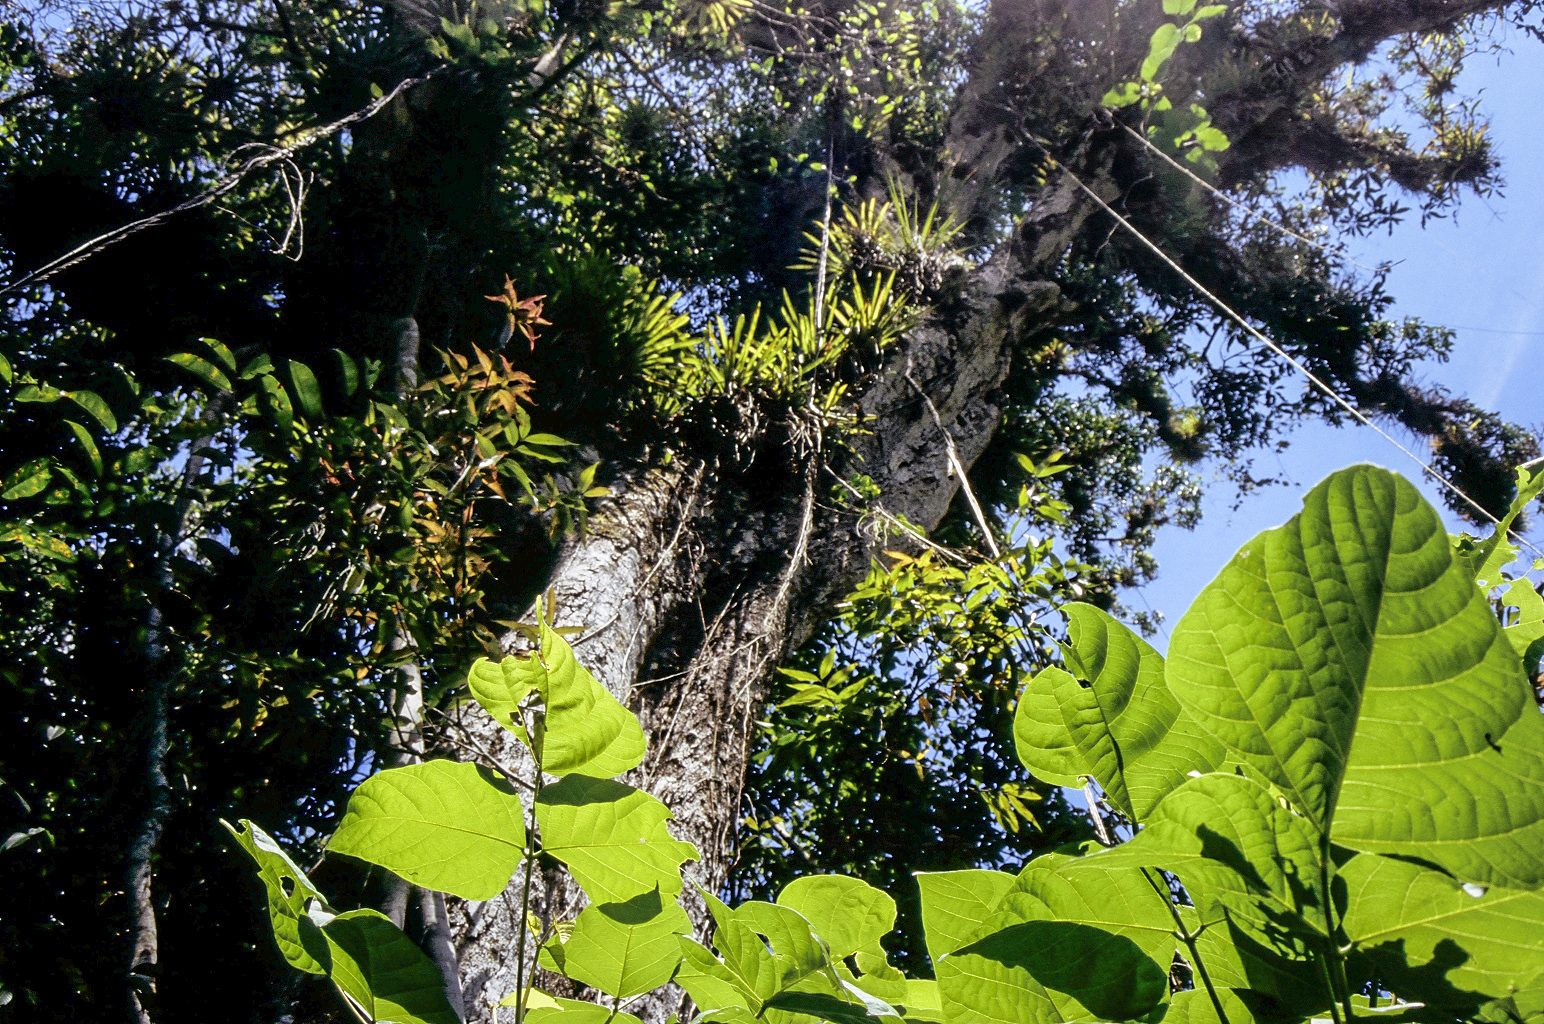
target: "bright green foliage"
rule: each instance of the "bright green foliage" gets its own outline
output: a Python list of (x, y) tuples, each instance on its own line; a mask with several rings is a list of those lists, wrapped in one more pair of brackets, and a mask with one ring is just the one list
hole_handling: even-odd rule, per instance
[(1247, 928), (1261, 942), (1280, 921), (1301, 917), (1316, 934), (1328, 933), (1314, 880), (1317, 874), (1317, 836), (1303, 818), (1290, 812), (1256, 781), (1240, 775), (1217, 773), (1193, 778), (1170, 794), (1137, 837), (1100, 859), (1149, 867), (1163, 867), (1183, 875), (1190, 898), (1204, 921), (1215, 921), (1225, 914), (1234, 925)]
[[(1521, 990), (1539, 971), (1539, 937), (1544, 931), (1544, 893), (1494, 888), (1488, 890), (1404, 860), (1363, 854), (1353, 857), (1338, 869), (1338, 881), (1345, 886), (1347, 911), (1342, 922), (1346, 937), (1358, 947), (1357, 961), (1364, 976), (1377, 978), (1392, 991), (1421, 991), (1426, 1002), (1460, 1012), (1472, 1011), (1476, 995)], [(1440, 971), (1449, 989), (1423, 984), (1422, 973)], [(1466, 957), (1457, 963), (1451, 948), (1457, 943)]]
[(1174, 923), (1166, 906), (1139, 869), (1080, 862), (1048, 854), (1027, 867), (974, 930), (973, 941), (937, 962), (938, 979), (948, 1019), (984, 1013), (992, 1019), (1038, 1021), (1074, 1020), (1091, 1015), (1102, 1020), (1134, 1019), (1147, 1013), (1168, 995), (1166, 965), (1175, 951)]
[(443, 981), (436, 967), (391, 921), (374, 910), (362, 909), (335, 915), (307, 877), (266, 833), (248, 821), (241, 821), (241, 829), (225, 826), (254, 860), (268, 893), (269, 916), (278, 948), (292, 966), (309, 973), (327, 975), (350, 1002), (371, 1020), (455, 1024), (458, 1018), (446, 998)]
[(486, 900), (502, 892), (522, 859), (526, 843), (522, 803), (511, 787), (488, 769), (471, 764), (436, 760), (383, 771), (366, 780), (353, 794), (343, 819), (327, 846), (329, 852), (349, 855), (381, 866), (421, 886), (447, 892), (472, 900)]
[[(1542, 821), (1530, 744), (1544, 721), (1472, 567), (1411, 484), (1366, 465), (1333, 475), (1308, 495), (1301, 515), (1252, 541), (1203, 593), (1178, 628), (1167, 661), (1101, 610), (1072, 604), (1062, 669), (1045, 669), (1024, 688), (1015, 737), (1030, 766), (1071, 783), (1093, 778), (1133, 831), (1115, 847), (1072, 846), (1036, 857), (1017, 874), (979, 869), (918, 874), (921, 919), (936, 981), (908, 978), (890, 963), (880, 942), (896, 927), (896, 901), (856, 878), (816, 874), (788, 883), (774, 903), (750, 901), (733, 908), (703, 890), (714, 923), (712, 948), (698, 941), (676, 897), (693, 847), (670, 836), (666, 806), (624, 783), (575, 772), (537, 789), (534, 836), (521, 830), (519, 799), (479, 768), (438, 762), (379, 773), (360, 788), (332, 845), (451, 892), (495, 894), (539, 849), (567, 865), (592, 903), (543, 942), (540, 963), (620, 1001), (674, 980), (693, 998), (700, 1022), (1018, 1024), (1112, 1021), (1260, 1024), (1382, 1016), (1385, 991), (1398, 993), (1398, 1020), (1524, 1022), (1537, 1012), (1544, 945), (1544, 895), (1533, 867)], [(442, 1021), (435, 972), (390, 922), (368, 910), (334, 917), (302, 874), (268, 838), (253, 828), (235, 835), (260, 866), (281, 951), (298, 969), (327, 974), (373, 1019)], [(508, 728), (583, 765), (622, 732), (568, 711), (533, 717), (549, 701), (595, 700), (566, 643), (543, 625), (541, 650), (530, 659), (474, 669), (473, 691)], [(611, 1020), (608, 1008), (529, 991), (504, 998), (522, 1020)], [(482, 856), (490, 805), (504, 812), (506, 859)], [(1358, 806), (1352, 799), (1383, 783), (1383, 803)], [(1448, 805), (1426, 795), (1449, 771)], [(1171, 968), (1192, 980), (1176, 987)]]
[(641, 762), (644, 754), (644, 738), (637, 720), (575, 660), (572, 650), (561, 637), (544, 624), (539, 662), (543, 671), (536, 674), (536, 689), (542, 696), (545, 709), (545, 723), (539, 756), (543, 771), (556, 775), (575, 773), (605, 778), (631, 770)]
[(280, 952), (291, 966), (311, 974), (326, 974), (330, 965), (325, 945), (307, 914), (313, 900), (326, 906), (320, 894), (310, 883), (305, 874), (273, 839), (251, 822), (242, 820), (237, 828), (222, 822), (239, 844), (256, 862), (258, 874), (266, 890), (270, 923)]
[(422, 1022), (426, 1024), (457, 1024), (459, 1018), (447, 1001), (443, 981), (436, 967), (399, 928), (383, 915), (367, 908), (340, 914), (322, 926), (332, 953), (331, 977), (340, 990), (373, 1022)]
[(678, 936), (691, 932), (691, 922), (676, 901), (664, 899), (657, 888), (626, 901), (592, 904), (581, 912), (565, 940), (555, 937), (544, 949), (544, 965), (614, 997), (625, 998), (657, 988), (669, 980), (681, 960)]
[(1098, 780), (1117, 808), (1133, 820), (1144, 820), (1155, 805), (1191, 772), (1215, 769), (1224, 756), (1222, 746), (1198, 727), (1165, 685), (1163, 657), (1142, 639), (1097, 607), (1074, 603), (1063, 608), (1069, 620), (1069, 640), (1063, 651), (1067, 669), (1046, 668), (1029, 684), (1015, 714), (1015, 737), (1020, 756), (1038, 777), (1064, 785), (1080, 785), (1077, 776), (1089, 775)]
[(877, 947), (878, 941), (894, 927), (896, 908), (893, 898), (858, 879), (834, 875), (814, 875), (796, 879), (779, 894), (777, 903), (802, 915), (827, 943), (834, 958), (840, 959), (866, 948)]
[(1198, 5), (1198, 0), (1164, 0), (1164, 14), (1178, 20), (1161, 23), (1151, 35), (1147, 54), (1140, 66), (1138, 80), (1124, 82), (1110, 89), (1102, 99), (1103, 105), (1114, 108), (1127, 107), (1140, 102), (1144, 116), (1154, 122), (1146, 127), (1149, 135), (1197, 166), (1210, 171), (1217, 170), (1213, 154), (1228, 149), (1229, 141), (1224, 133), (1212, 125), (1209, 114), (1198, 102), (1183, 102), (1177, 105), (1165, 92), (1158, 78), (1182, 44), (1199, 42), (1202, 35), (1202, 22), (1227, 14), (1227, 4)]
[(1174, 631), (1168, 666), (1168, 684), (1199, 722), (1227, 745), (1230, 753), (1266, 776), (1325, 837), (1358, 849), (1423, 857), (1476, 883), (1544, 885), (1544, 728), (1517, 657), (1471, 573), (1454, 555), (1439, 517), (1411, 485), (1392, 474), (1364, 467), (1336, 474), (1308, 494), (1303, 514), (1252, 541), (1202, 594)]
[(543, 726), (537, 730), (540, 762), (544, 771), (555, 776), (576, 773), (601, 778), (622, 774), (640, 764), (644, 754), (644, 738), (637, 720), (577, 662), (566, 640), (544, 623), (539, 627), (540, 651), (523, 658), (507, 657), (498, 665), (482, 658), (473, 666), (468, 681), (470, 693), (502, 725), (531, 747), (531, 735), (513, 716), (520, 704), (533, 693), (541, 697), (544, 710)]
[(680, 866), (698, 855), (692, 844), (671, 838), (666, 825), (671, 815), (665, 805), (646, 793), (616, 781), (574, 775), (541, 790), (534, 810), (542, 832), (543, 850), (565, 863), (593, 901), (624, 901), (656, 888), (669, 896), (681, 892)]
[(976, 869), (948, 872), (918, 874), (917, 881), (922, 895), (922, 914), (926, 933), (928, 953), (935, 962), (967, 945), (976, 935), (982, 923), (1013, 884), (1013, 876), (1002, 872)]

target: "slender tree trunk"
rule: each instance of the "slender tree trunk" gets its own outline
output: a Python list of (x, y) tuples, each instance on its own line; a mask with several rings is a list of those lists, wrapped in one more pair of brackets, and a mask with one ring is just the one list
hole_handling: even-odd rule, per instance
[[(414, 887), (403, 879), (392, 877), (380, 910), (401, 927), (406, 925), (410, 901), (417, 906), (420, 944), (440, 971), (448, 1000), (460, 1019), (465, 1019), (460, 973), (444, 896)], [(396, 652), (413, 652), (396, 670), (392, 699), (392, 767), (422, 762), (424, 755), (424, 683), (409, 625), (399, 621), (390, 647)], [(421, 347), (419, 326), (413, 314), (392, 322), (390, 358), (397, 397), (404, 401), (417, 388)], [(411, 306), (416, 307), (423, 274), (422, 262), (411, 298)]]
[[(128, 900), (127, 954), (124, 1017), (135, 1024), (149, 1024), (159, 952), (159, 940), (153, 888), (153, 864), (171, 803), (165, 763), (169, 747), (169, 715), (176, 670), (161, 604), (175, 583), (171, 559), (194, 525), (198, 486), (215, 436), (211, 434), (197, 439), (188, 452), (167, 532), (157, 539), (153, 577), (153, 590), (145, 620), (141, 650), (143, 680), (138, 711), (131, 725), (134, 799), (139, 803), (123, 864), (122, 884)], [(212, 400), (203, 416), (211, 424), (224, 415), (230, 402), (223, 395)]]

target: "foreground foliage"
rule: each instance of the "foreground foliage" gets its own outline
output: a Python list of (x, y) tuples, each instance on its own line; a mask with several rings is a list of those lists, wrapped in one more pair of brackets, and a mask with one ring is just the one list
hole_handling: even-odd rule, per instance
[[(1099, 608), (1072, 604), (1062, 665), (1040, 671), (1021, 693), (1014, 727), (1019, 756), (1039, 778), (1074, 786), (1096, 781), (1117, 814), (1106, 840), (1036, 856), (1019, 874), (979, 869), (917, 875), (932, 979), (908, 978), (891, 965), (882, 941), (895, 925), (895, 900), (857, 878), (815, 874), (788, 883), (775, 900), (729, 906), (703, 891), (715, 925), (711, 948), (694, 937), (678, 899), (692, 847), (671, 837), (665, 805), (613, 777), (637, 767), (646, 748), (635, 718), (578, 665), (566, 641), (543, 624), (537, 654), (476, 665), (468, 682), (474, 698), (532, 752), (530, 778), (506, 779), (481, 766), (438, 761), (380, 772), (357, 789), (328, 851), (369, 861), (419, 884), (477, 901), (496, 896), (541, 854), (564, 863), (591, 900), (575, 921), (532, 927), (541, 965), (597, 992), (600, 1003), (551, 997), (528, 983), (503, 998), (518, 1021), (631, 1019), (625, 1002), (672, 980), (689, 994), (701, 1021), (941, 1021), (946, 1023), (1170, 1020), (1236, 1023), (1373, 1016), (1432, 1021), (1532, 1019), (1544, 994), (1544, 726), (1523, 663), (1536, 670), (1544, 619), (1536, 602), (1517, 599), (1498, 621), (1488, 587), (1513, 553), (1503, 532), (1483, 543), (1449, 538), (1436, 512), (1405, 479), (1366, 465), (1336, 473), (1308, 494), (1302, 514), (1246, 544), (1179, 622), (1167, 659)], [(245, 821), (234, 833), (260, 869), (278, 947), (294, 968), (327, 976), (366, 1019), (453, 1022), (439, 972), (384, 916), (368, 910), (335, 914), (295, 864), (257, 827)], [(1519, 478), (1518, 510), (1544, 488), (1541, 472)], [(529, 816), (516, 784), (531, 792)]]

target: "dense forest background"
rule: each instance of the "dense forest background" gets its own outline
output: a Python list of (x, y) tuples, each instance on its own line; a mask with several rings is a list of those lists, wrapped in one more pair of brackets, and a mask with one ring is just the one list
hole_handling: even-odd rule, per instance
[[(1088, 600), (1150, 631), (1158, 622), (1132, 593), (1155, 574), (1155, 531), (1196, 522), (1204, 464), (1227, 468), (1219, 487), (1246, 497), (1265, 481), (1255, 457), (1303, 423), (1369, 421), (1418, 437), (1454, 513), (1481, 525), (1505, 513), (1540, 438), (1418, 373), (1453, 345), (1448, 328), (1392, 317), (1384, 271), (1348, 259), (1357, 239), (1406, 221), (1444, 217), (1501, 181), (1480, 101), (1454, 90), (1465, 63), (1534, 32), (1536, 5), (1468, 0), (1265, 0), (1205, 6), (1169, 0), (773, 4), (758, 0), (311, 3), (174, 0), (168, 3), (9, 3), (0, 17), (0, 298), (0, 682), (6, 848), (0, 855), (0, 1013), (27, 1020), (297, 1019), (334, 1013), (272, 950), (259, 893), (218, 819), (263, 820), (342, 901), (382, 908), (426, 944), (451, 949), (470, 1018), (509, 988), (510, 901), (471, 906), (321, 854), (353, 786), (374, 771), (436, 754), (500, 765), (515, 753), (464, 699), (472, 660), (524, 648), (538, 602), (605, 686), (637, 713), (656, 753), (636, 771), (703, 852), (693, 880), (737, 897), (773, 893), (795, 872), (846, 870), (897, 895), (896, 962), (925, 971), (912, 871), (1013, 865), (1094, 830), (1077, 799), (1033, 777), (1010, 753), (1013, 701), (1029, 673), (1058, 659), (1058, 602)], [(578, 897), (555, 876), (542, 884), (545, 913), (562, 916)]]

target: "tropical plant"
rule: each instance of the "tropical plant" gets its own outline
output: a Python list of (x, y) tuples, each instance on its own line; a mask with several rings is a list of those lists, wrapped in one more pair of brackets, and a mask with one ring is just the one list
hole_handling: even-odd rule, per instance
[[(665, 805), (612, 777), (639, 766), (647, 744), (636, 719), (579, 666), (563, 637), (542, 623), (538, 653), (476, 665), (468, 681), (472, 696), (530, 752), (530, 775), (503, 779), (484, 766), (438, 761), (377, 773), (357, 790), (328, 851), (366, 860), (421, 884), (476, 901), (501, 893), (522, 864), (527, 897), (536, 857), (562, 861), (590, 901), (573, 921), (525, 921), (518, 947), (522, 983), (501, 999), (517, 1020), (628, 1018), (627, 1002), (671, 981), (689, 994), (698, 1021), (966, 1022), (1192, 1021), (1527, 1020), (1544, 997), (1544, 721), (1522, 668), (1536, 629), (1498, 621), (1475, 567), (1503, 558), (1504, 531), (1470, 549), (1459, 546), (1412, 484), (1382, 469), (1362, 465), (1333, 475), (1307, 494), (1301, 514), (1245, 545), (1177, 625), (1168, 658), (1092, 605), (1070, 604), (1063, 664), (1039, 671), (1020, 694), (1014, 731), (1020, 757), (1041, 778), (1073, 785), (1097, 782), (1115, 815), (1098, 819), (1102, 840), (1035, 856), (1019, 873), (976, 869), (918, 874), (925, 939), (935, 978), (910, 979), (892, 966), (882, 942), (896, 922), (895, 900), (857, 878), (817, 874), (789, 881), (772, 901), (730, 907), (703, 890), (713, 923), (712, 949), (694, 936), (677, 898), (693, 847), (670, 836)], [(454, 1021), (437, 970), (382, 916), (366, 909), (336, 915), (293, 863), (254, 825), (232, 829), (263, 875), (276, 942), (294, 967), (327, 976), (367, 1020)], [(595, 991), (600, 1002), (555, 998), (534, 987), (525, 944), (533, 931), (541, 966)], [(1520, 478), (1520, 508), (1544, 487), (1543, 472)], [(516, 786), (532, 794), (529, 817)]]
[[(513, 647), (533, 596), (549, 590), (594, 676), (636, 712), (657, 756), (648, 776), (700, 853), (691, 880), (727, 893), (743, 815), (833, 827), (844, 808), (798, 820), (826, 784), (855, 801), (873, 768), (857, 752), (922, 754), (926, 781), (893, 789), (892, 814), (919, 828), (851, 852), (903, 883), (931, 806), (970, 809), (961, 842), (995, 868), (1082, 833), (1064, 798), (990, 743), (1008, 736), (1014, 684), (1001, 665), (1034, 666), (1043, 635), (1003, 644), (1004, 622), (1076, 596), (1123, 616), (1121, 589), (1152, 578), (1154, 530), (1194, 521), (1204, 458), (1247, 485), (1250, 455), (1306, 419), (1338, 421), (1348, 409), (1300, 380), (1285, 351), (1361, 415), (1408, 427), (1434, 443), (1435, 468), (1498, 517), (1515, 497), (1514, 467), (1540, 454), (1534, 434), (1420, 379), (1453, 342), (1445, 328), (1393, 321), (1384, 274), (1351, 265), (1339, 240), (1447, 210), (1500, 180), (1480, 107), (1462, 94), (1464, 62), (1537, 14), (1536, 0), (1241, 0), (1223, 12), (1186, 1), (639, 0), (18, 1), (0, 19), (0, 679), (7, 835), (22, 837), (0, 860), (0, 998), (37, 1021), (203, 1022), (214, 977), (229, 1011), (258, 1023), (305, 1013), (313, 989), (274, 957), (252, 957), (253, 923), (209, 897), (241, 883), (216, 818), (262, 820), (302, 864), (315, 859), (361, 774), (438, 749), (519, 765), (518, 740), (457, 700), (472, 658)], [(404, 920), (415, 943), (458, 957), (467, 992), (510, 988), (517, 916), (450, 900), (448, 921), (422, 892)], [(868, 684), (841, 705), (764, 710), (779, 663), (816, 675), (830, 662)], [(1009, 537), (1026, 454), (1040, 466), (1055, 451), (1073, 468), (1041, 483), (1066, 520)], [(376, 905), (381, 876), (328, 859), (315, 880), (342, 906)], [(900, 965), (925, 968), (918, 898), (902, 885)], [(948, 657), (950, 603), (979, 596), (966, 658)], [(796, 765), (802, 740), (820, 769), (754, 778), (762, 796), (743, 801), (747, 761)], [(533, 913), (562, 919), (578, 887), (541, 882)], [(1089, 567), (1037, 589), (1045, 549)], [(929, 647), (913, 666), (882, 633), (893, 625)], [(1102, 103), (1113, 86), (1139, 80), (1153, 102)], [(894, 726), (884, 737), (838, 743), (856, 721)], [(797, 263), (809, 233), (826, 249), (826, 272)], [(951, 704), (910, 722), (909, 693)], [(846, 626), (821, 625), (861, 585)], [(712, 915), (688, 888), (687, 913), (701, 929)], [(1199, 105), (1217, 133), (1186, 139)], [(791, 849), (758, 829), (765, 862)], [(1032, 591), (1006, 595), (998, 570)]]

